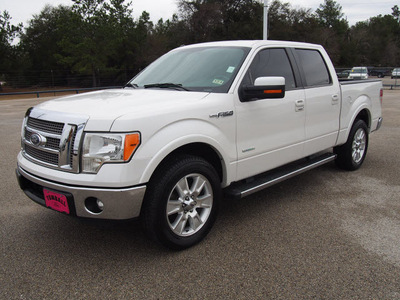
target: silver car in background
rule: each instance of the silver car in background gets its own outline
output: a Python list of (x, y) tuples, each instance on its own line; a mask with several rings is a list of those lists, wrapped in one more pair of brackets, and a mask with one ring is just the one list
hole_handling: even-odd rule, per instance
[(353, 67), (350, 72), (348, 78), (351, 79), (368, 79), (368, 71), (367, 67)]
[(394, 69), (393, 70), (391, 76), (392, 79), (396, 78), (400, 78), (400, 68), (396, 68)]

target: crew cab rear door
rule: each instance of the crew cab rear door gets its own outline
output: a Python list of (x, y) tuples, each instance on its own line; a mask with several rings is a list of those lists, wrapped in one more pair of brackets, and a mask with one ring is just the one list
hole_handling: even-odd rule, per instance
[(335, 145), (338, 136), (340, 113), (341, 93), (339, 84), (336, 77), (332, 77), (327, 62), (330, 61), (325, 52), (321, 52), (317, 49), (294, 49), (293, 53), (302, 76), (302, 83), (305, 89), (305, 134), (306, 139), (304, 147), (304, 152), (305, 156), (327, 149)]
[[(237, 170), (237, 181), (303, 157), (303, 145), (305, 138), (305, 113), (304, 108), (305, 100), (304, 89), (299, 84), (297, 70), (293, 65), (293, 57), (289, 50), (284, 48), (265, 48), (258, 51), (255, 55), (240, 85), (238, 98), (236, 102), (237, 132), (237, 153), (238, 157)], [(245, 100), (239, 96), (241, 89), (248, 86), (253, 87), (257, 78), (284, 77), (285, 81), (285, 94), (283, 98)]]

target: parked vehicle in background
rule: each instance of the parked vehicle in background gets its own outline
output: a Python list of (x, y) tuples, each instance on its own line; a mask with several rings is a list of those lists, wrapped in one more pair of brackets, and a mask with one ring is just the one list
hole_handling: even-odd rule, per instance
[(400, 68), (396, 68), (394, 69), (393, 70), (391, 76), (392, 79), (396, 78), (400, 78)]
[(384, 78), (386, 76), (390, 76), (391, 74), (391, 69), (389, 68), (370, 68), (369, 71), (369, 76), (375, 76), (379, 78)]
[[(224, 41), (185, 46), (172, 50), (154, 62), (128, 83), (125, 88), (93, 92), (51, 100), (29, 109), (23, 121), (20, 152), (18, 156), (17, 175), (21, 189), (34, 201), (53, 210), (83, 218), (121, 220), (140, 217), (149, 237), (173, 249), (187, 248), (201, 241), (211, 229), (219, 210), (230, 205), (232, 199), (242, 198), (293, 176), (334, 160), (341, 169), (356, 170), (361, 166), (367, 154), (369, 134), (381, 127), (382, 80), (347, 81), (340, 83), (328, 55), (322, 46), (312, 44), (265, 40), (261, 41)], [(225, 192), (226, 201), (221, 202), (222, 192)]]
[(351, 71), (350, 69), (348, 70), (337, 71), (337, 74), (338, 78), (342, 79), (343, 78), (348, 78)]
[(350, 72), (348, 78), (351, 79), (368, 79), (368, 71), (367, 67), (353, 67)]

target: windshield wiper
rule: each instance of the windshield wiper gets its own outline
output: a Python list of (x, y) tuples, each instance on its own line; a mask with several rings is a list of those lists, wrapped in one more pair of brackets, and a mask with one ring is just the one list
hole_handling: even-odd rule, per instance
[(189, 90), (183, 87), (182, 84), (168, 83), (153, 83), (155, 84), (150, 84), (144, 85), (144, 88), (170, 88), (178, 90), (182, 90), (189, 91)]
[(123, 88), (130, 87), (134, 88), (138, 88), (138, 85), (130, 82), (126, 83), (123, 87)]

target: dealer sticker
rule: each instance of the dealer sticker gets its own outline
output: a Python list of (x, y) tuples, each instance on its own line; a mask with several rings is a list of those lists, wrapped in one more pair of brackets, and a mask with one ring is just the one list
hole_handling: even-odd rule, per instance
[(235, 67), (231, 66), (227, 68), (229, 69), (226, 70), (227, 73), (233, 73), (235, 69)]
[(214, 79), (212, 82), (213, 84), (222, 85), (224, 84), (224, 81), (219, 79)]

